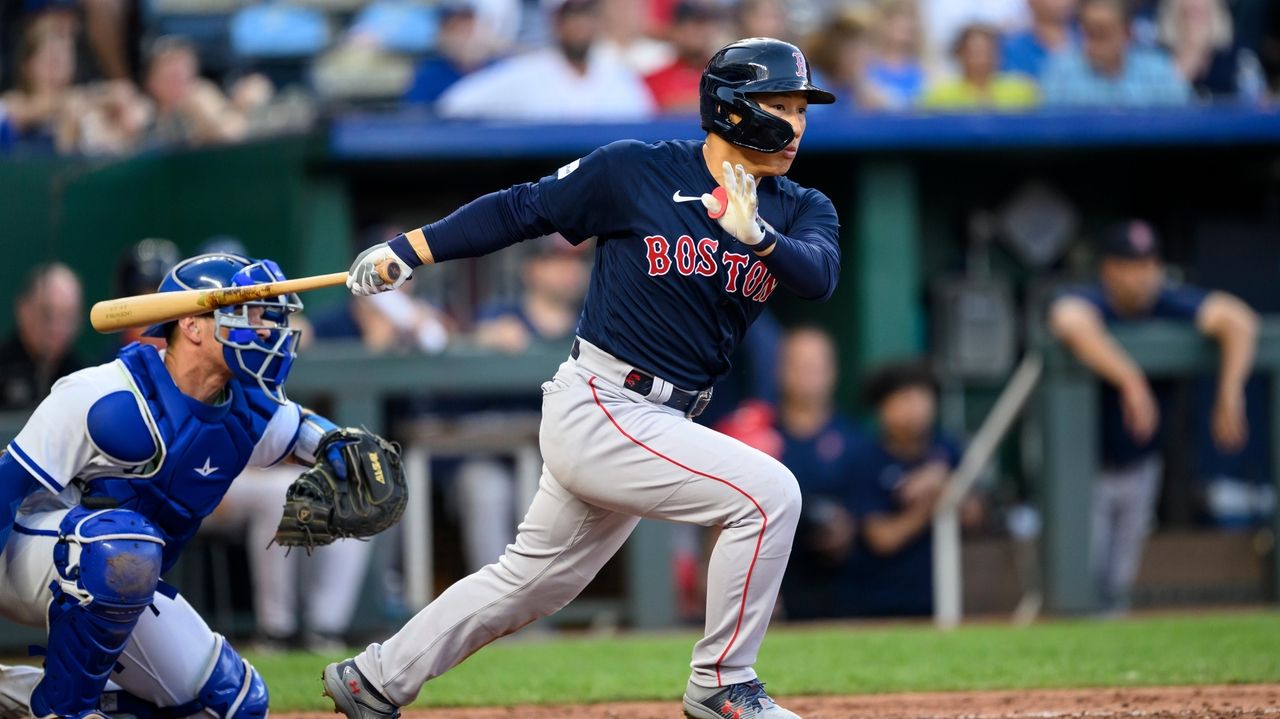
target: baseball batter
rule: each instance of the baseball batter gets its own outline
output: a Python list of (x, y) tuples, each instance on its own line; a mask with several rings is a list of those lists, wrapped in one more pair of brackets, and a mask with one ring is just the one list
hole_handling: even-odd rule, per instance
[[(149, 328), (147, 335), (168, 338), (167, 351), (135, 342), (123, 348), (114, 361), (77, 372), (60, 380), (0, 456), (0, 612), (16, 622), (48, 629), (43, 672), (31, 667), (0, 667), (0, 716), (99, 717), (118, 712), (145, 719), (199, 715), (231, 719), (260, 719), (267, 714), (268, 691), (259, 673), (207, 625), (175, 589), (160, 580), (245, 466), (269, 467), (291, 456), (304, 463), (331, 462), (327, 438), (337, 427), (285, 398), (284, 384), (292, 364), (299, 330), (289, 327), (289, 316), (302, 307), (294, 294), (239, 305)], [(286, 279), (274, 262), (218, 253), (198, 256), (177, 264), (162, 280), (160, 292), (256, 284)]]
[[(826, 300), (835, 288), (839, 269), (838, 220), (828, 198), (785, 179), (805, 132), (807, 104), (834, 102), (833, 95), (813, 86), (804, 54), (788, 43), (762, 38), (734, 42), (712, 57), (701, 80), (701, 115), (706, 141), (609, 144), (541, 179), (478, 198), (439, 222), (406, 233), (360, 254), (349, 271), (348, 286), (359, 296), (394, 289), (421, 265), (487, 254), (519, 241), (558, 231), (572, 244), (597, 239), (595, 267), (570, 357), (544, 386), (540, 443), (545, 465), (539, 489), (513, 543), (501, 558), (449, 588), (391, 638), (323, 671), (324, 686), (339, 710), (353, 719), (389, 719), (415, 698), (422, 686), (490, 642), (562, 607), (577, 595), (623, 543), (642, 516), (722, 528), (709, 565), (705, 637), (696, 645), (683, 705), (686, 715), (698, 719), (795, 719), (770, 699), (753, 669), (789, 556), (801, 504), (796, 479), (783, 465), (756, 449), (689, 421), (700, 413), (744, 333), (779, 286), (806, 299)], [(396, 284), (383, 284), (377, 271), (392, 263), (401, 270)]]

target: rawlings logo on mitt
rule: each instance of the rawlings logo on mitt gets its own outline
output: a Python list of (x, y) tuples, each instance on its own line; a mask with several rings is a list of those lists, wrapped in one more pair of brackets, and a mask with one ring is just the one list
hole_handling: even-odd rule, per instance
[(406, 506), (407, 494), (399, 448), (396, 444), (361, 429), (345, 428), (329, 432), (320, 441), (316, 454), (320, 458), (316, 465), (302, 474), (288, 489), (283, 514), (274, 540), (284, 546), (301, 546), (307, 549), (328, 544), (339, 538), (353, 537), (362, 538), (376, 535), (398, 522)]

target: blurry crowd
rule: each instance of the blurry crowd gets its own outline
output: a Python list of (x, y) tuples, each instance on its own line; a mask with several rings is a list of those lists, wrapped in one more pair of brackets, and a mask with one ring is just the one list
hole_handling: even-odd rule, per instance
[(69, 0), (4, 0), (0, 5), (0, 149), (113, 156), (160, 147), (215, 144), (308, 127), (319, 113), (357, 106), (422, 108), (433, 117), (541, 121), (622, 121), (696, 112), (698, 75), (714, 50), (739, 37), (772, 36), (795, 42), (810, 55), (817, 84), (831, 88), (841, 101), (833, 108), (814, 108), (836, 120), (855, 112), (996, 110), (1016, 111), (1039, 107), (1152, 107), (1209, 102), (1257, 105), (1268, 102), (1280, 70), (1280, 9), (1267, 0), (555, 0)]

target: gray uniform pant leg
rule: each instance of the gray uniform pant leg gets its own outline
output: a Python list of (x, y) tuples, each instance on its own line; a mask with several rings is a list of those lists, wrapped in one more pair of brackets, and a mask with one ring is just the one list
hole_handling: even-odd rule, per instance
[(1091, 561), (1094, 579), (1105, 608), (1113, 610), (1125, 610), (1129, 606), (1132, 588), (1140, 566), (1146, 539), (1151, 531), (1163, 468), (1162, 460), (1156, 455), (1123, 469), (1101, 471), (1095, 484), (1091, 525)]
[(355, 659), (359, 670), (396, 705), (410, 704), (426, 681), (448, 670), (484, 645), (564, 606), (581, 591), (626, 539), (641, 516), (721, 528), (709, 565), (705, 637), (693, 648), (692, 682), (710, 687), (747, 681), (755, 677), (753, 666), (775, 603), (799, 517), (800, 495), (794, 476), (776, 460), (720, 433), (694, 423), (672, 409), (648, 402), (571, 360), (544, 387), (544, 407), (540, 438), (545, 467), (538, 491), (514, 541), (500, 560), (455, 583), (386, 642), (371, 645)]

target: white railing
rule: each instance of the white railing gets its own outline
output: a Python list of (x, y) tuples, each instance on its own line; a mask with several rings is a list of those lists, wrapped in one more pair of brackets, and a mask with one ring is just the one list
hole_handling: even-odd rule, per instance
[(990, 462), (996, 451), (1034, 391), (1042, 374), (1043, 362), (1040, 354), (1032, 352), (1024, 357), (970, 443), (936, 507), (933, 518), (934, 619), (938, 627), (948, 629), (958, 625), (962, 616), (963, 581), (961, 567), (961, 535), (958, 516), (961, 504)]

